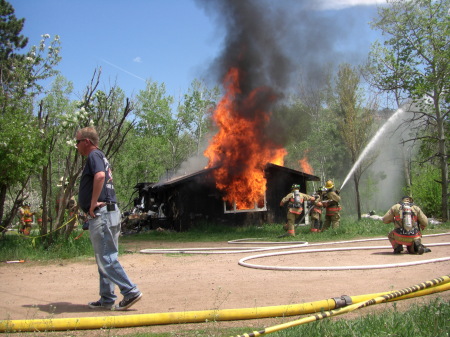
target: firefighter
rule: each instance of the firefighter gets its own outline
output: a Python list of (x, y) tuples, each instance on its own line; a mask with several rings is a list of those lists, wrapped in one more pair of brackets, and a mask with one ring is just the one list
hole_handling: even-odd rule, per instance
[(40, 229), (42, 226), (42, 224), (43, 220), (42, 222), (43, 209), (43, 205), (40, 205), (39, 210), (38, 208), (38, 212), (37, 210), (35, 214), (36, 216), (36, 220), (39, 227)]
[(332, 180), (328, 180), (324, 187), (324, 191), (322, 203), (326, 210), (325, 221), (323, 226), (323, 230), (326, 230), (330, 228), (330, 226), (334, 229), (338, 228), (340, 224), (340, 213), (341, 209), (340, 202), (341, 198), (338, 190), (334, 190), (334, 184)]
[(321, 218), (323, 205), (321, 201), (323, 192), (321, 188), (315, 192), (317, 193), (312, 196), (315, 198), (315, 201), (310, 201), (312, 209), (310, 211), (310, 218), (311, 226), (310, 231), (313, 232), (321, 232), (322, 230), (322, 220)]
[(288, 202), (287, 222), (283, 227), (286, 232), (287, 230), (287, 236), (295, 236), (295, 222), (303, 211), (303, 203), (306, 199), (306, 201), (315, 201), (314, 197), (306, 194), (300, 193), (300, 185), (294, 183), (291, 188), (291, 192), (286, 195), (280, 202), (280, 207), (283, 207)]
[(388, 234), (388, 238), (394, 250), (393, 254), (400, 254), (403, 250), (403, 246), (406, 246), (408, 253), (420, 255), (427, 252), (431, 252), (430, 248), (426, 248), (421, 242), (422, 232), (427, 227), (428, 223), (428, 219), (419, 207), (414, 204), (412, 196), (404, 196), (397, 204), (393, 205), (383, 217), (383, 222), (387, 224), (393, 222), (394, 224), (394, 229)]
[(33, 218), (34, 213), (30, 210), (31, 204), (27, 202), (23, 204), (22, 222), (21, 220), (22, 227), (19, 230), (22, 234), (27, 236), (30, 235), (32, 226)]
[(21, 203), (18, 209), (19, 224), (18, 228), (18, 232), (21, 233), (23, 232), (24, 224), (25, 226), (24, 220), (24, 216), (23, 218), (24, 212), (24, 207), (23, 203)]

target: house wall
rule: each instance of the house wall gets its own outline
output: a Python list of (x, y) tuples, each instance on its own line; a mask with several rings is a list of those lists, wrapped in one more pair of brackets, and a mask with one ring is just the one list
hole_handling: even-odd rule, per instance
[[(170, 228), (179, 231), (187, 230), (199, 222), (224, 224), (232, 226), (255, 225), (261, 225), (265, 223), (285, 223), (287, 209), (279, 206), (281, 200), (291, 189), (292, 184), (300, 184), (302, 193), (306, 193), (306, 178), (292, 171), (281, 170), (274, 167), (268, 167), (265, 172), (267, 181), (266, 200), (267, 211), (225, 213), (222, 194), (216, 187), (211, 172), (200, 174), (190, 179), (178, 181), (174, 184), (165, 184), (141, 193), (145, 199), (153, 198), (159, 203), (164, 203), (163, 209), (167, 218), (166, 225)], [(146, 201), (145, 205), (151, 205)]]

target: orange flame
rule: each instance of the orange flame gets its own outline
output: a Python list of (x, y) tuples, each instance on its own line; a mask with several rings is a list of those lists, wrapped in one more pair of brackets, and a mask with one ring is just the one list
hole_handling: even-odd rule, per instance
[[(287, 153), (285, 149), (275, 144), (266, 135), (264, 131), (270, 120), (271, 112), (264, 111), (258, 106), (257, 98), (263, 96), (271, 102), (277, 98), (268, 88), (262, 87), (252, 90), (247, 97), (243, 97), (239, 84), (239, 78), (240, 74), (238, 68), (231, 68), (225, 78), (225, 93), (214, 113), (213, 118), (219, 129), (218, 133), (213, 137), (209, 146), (204, 153), (209, 160), (208, 167), (218, 167), (214, 172), (217, 188), (224, 193), (224, 200), (231, 204), (235, 201), (237, 209), (252, 209), (256, 203), (261, 204), (266, 190), (266, 180), (264, 174), (264, 167), (268, 162), (283, 166), (284, 157)], [(252, 111), (251, 116), (243, 116), (243, 112)], [(268, 92), (272, 96), (267, 96)]]
[(307, 154), (310, 151), (308, 150), (304, 152), (304, 157), (298, 161), (299, 164), (302, 172), (313, 175), (313, 169), (311, 165), (309, 164)]

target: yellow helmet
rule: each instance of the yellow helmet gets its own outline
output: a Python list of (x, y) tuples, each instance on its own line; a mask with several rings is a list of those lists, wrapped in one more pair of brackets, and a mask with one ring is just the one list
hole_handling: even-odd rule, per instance
[(327, 189), (331, 189), (335, 186), (334, 185), (333, 181), (329, 180), (328, 180), (325, 185), (325, 188)]

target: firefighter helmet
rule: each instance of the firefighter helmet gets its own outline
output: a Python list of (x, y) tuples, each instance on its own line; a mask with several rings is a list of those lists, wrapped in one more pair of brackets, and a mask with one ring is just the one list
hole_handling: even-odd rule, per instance
[(293, 184), (291, 188), (291, 190), (300, 190), (300, 185), (298, 184)]
[(328, 180), (325, 185), (325, 188), (328, 189), (332, 189), (334, 186), (334, 184), (332, 180)]
[(401, 200), (401, 202), (407, 202), (412, 203), (414, 202), (412, 197), (408, 196), (403, 196)]

